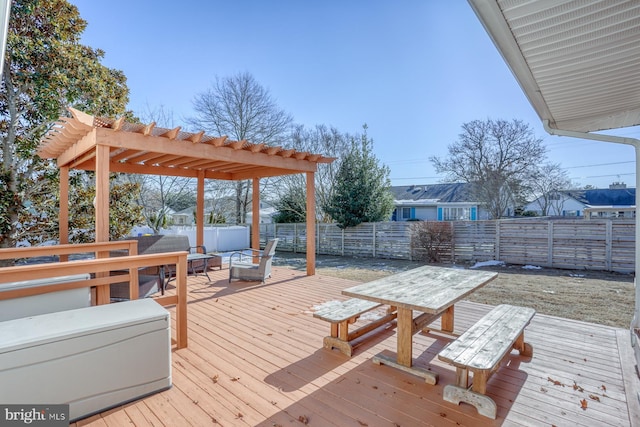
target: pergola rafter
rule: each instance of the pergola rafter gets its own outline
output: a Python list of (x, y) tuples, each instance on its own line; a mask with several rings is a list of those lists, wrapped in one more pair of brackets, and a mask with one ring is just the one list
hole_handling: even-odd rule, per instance
[[(108, 241), (109, 205), (109, 173), (116, 172), (197, 178), (197, 193), (196, 232), (197, 245), (202, 245), (204, 238), (204, 179), (233, 180), (252, 180), (253, 196), (252, 205), (256, 213), (253, 217), (252, 248), (259, 248), (259, 242), (259, 182), (260, 178), (302, 173), (307, 175), (307, 275), (315, 275), (315, 194), (314, 179), (318, 163), (331, 163), (336, 158), (246, 141), (231, 141), (225, 136), (211, 136), (202, 131), (195, 133), (185, 132), (179, 127), (168, 129), (157, 127), (155, 122), (147, 124), (130, 123), (122, 118), (117, 119), (97, 117), (70, 108), (71, 117), (61, 117), (49, 131), (39, 146), (37, 153), (41, 158), (54, 159), (61, 170), (60, 243), (68, 243), (68, 184), (69, 168), (96, 171), (96, 242)], [(98, 291), (97, 299), (108, 300), (108, 289)]]

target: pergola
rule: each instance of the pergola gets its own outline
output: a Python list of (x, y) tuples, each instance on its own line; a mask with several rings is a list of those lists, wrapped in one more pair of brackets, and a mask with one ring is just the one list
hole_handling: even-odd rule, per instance
[[(315, 196), (314, 179), (318, 163), (330, 163), (336, 158), (245, 141), (232, 141), (223, 136), (216, 137), (205, 135), (204, 131), (197, 133), (182, 132), (180, 127), (169, 129), (156, 127), (155, 123), (137, 124), (126, 122), (123, 117), (117, 119), (97, 117), (70, 108), (71, 117), (61, 117), (49, 131), (38, 148), (38, 154), (41, 158), (56, 159), (60, 172), (60, 243), (68, 243), (69, 169), (77, 169), (95, 171), (96, 192), (95, 211), (96, 242), (109, 242), (109, 173), (114, 172), (197, 178), (196, 235), (197, 245), (202, 245), (204, 240), (204, 179), (233, 180), (252, 180), (252, 209), (254, 213), (259, 212), (260, 178), (302, 173), (306, 174), (307, 244), (307, 275), (315, 275)], [(259, 249), (259, 215), (253, 214), (251, 247)], [(98, 299), (109, 299), (108, 295), (97, 295)]]

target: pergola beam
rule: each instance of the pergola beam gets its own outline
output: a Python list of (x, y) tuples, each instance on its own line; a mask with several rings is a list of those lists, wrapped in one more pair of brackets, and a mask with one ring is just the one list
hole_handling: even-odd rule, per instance
[[(267, 177), (305, 173), (307, 181), (307, 274), (315, 274), (315, 195), (314, 178), (318, 163), (331, 163), (334, 158), (279, 147), (270, 147), (263, 143), (253, 144), (245, 140), (229, 142), (226, 136), (213, 137), (205, 135), (203, 131), (197, 133), (181, 132), (180, 127), (169, 129), (158, 128), (155, 123), (147, 124), (128, 123), (124, 119), (96, 118), (77, 110), (70, 109), (72, 117), (61, 117), (45, 137), (38, 148), (38, 154), (43, 158), (55, 158), (60, 169), (60, 195), (62, 204), (60, 208), (60, 240), (68, 240), (68, 185), (70, 168), (95, 171), (96, 185), (96, 242), (105, 242), (109, 240), (109, 174), (113, 172), (197, 178), (196, 224), (197, 228), (196, 240), (198, 245), (204, 244), (204, 188), (206, 179), (231, 180), (252, 180), (253, 192), (252, 200), (253, 218), (252, 248), (259, 249), (260, 243), (259, 229), (260, 219), (260, 179)], [(101, 304), (109, 301), (109, 290), (102, 286), (97, 289), (96, 298)]]

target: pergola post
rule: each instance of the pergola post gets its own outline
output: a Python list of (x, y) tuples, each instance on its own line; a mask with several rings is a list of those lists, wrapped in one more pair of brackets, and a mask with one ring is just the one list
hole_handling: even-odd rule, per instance
[[(109, 156), (110, 150), (108, 146), (102, 145), (97, 145), (95, 149), (96, 153), (95, 188), (96, 188), (95, 205), (95, 238), (96, 242), (109, 242)], [(110, 285), (102, 285), (96, 287), (96, 305), (107, 304), (110, 302)], [(108, 257), (108, 253), (98, 253), (97, 258)]]
[(67, 166), (60, 167), (59, 184), (59, 244), (69, 244), (69, 167)]
[(315, 231), (316, 226), (315, 207), (315, 172), (306, 172), (306, 226), (307, 246), (306, 250), (307, 254), (307, 275), (310, 276), (315, 275), (315, 267), (316, 257), (315, 248), (316, 244)]
[[(251, 248), (259, 250), (260, 248), (260, 182), (260, 178), (252, 178), (252, 223), (251, 244)], [(257, 257), (255, 261), (257, 263)]]
[(205, 172), (202, 170), (198, 172), (197, 183), (197, 194), (196, 217), (196, 245), (200, 246), (204, 245), (204, 203), (205, 205), (204, 196)]

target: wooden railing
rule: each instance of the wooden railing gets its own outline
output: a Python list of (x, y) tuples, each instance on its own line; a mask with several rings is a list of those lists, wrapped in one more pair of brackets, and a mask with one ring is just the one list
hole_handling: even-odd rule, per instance
[[(110, 284), (128, 281), (132, 300), (138, 298), (138, 268), (176, 264), (176, 295), (154, 298), (163, 307), (176, 305), (176, 332), (175, 343), (178, 349), (187, 347), (187, 296), (186, 292), (187, 272), (187, 252), (170, 252), (158, 254), (137, 255), (137, 241), (119, 241), (117, 242), (95, 243), (76, 245), (65, 245), (29, 248), (0, 249), (0, 259), (14, 259), (44, 256), (56, 256), (92, 252), (96, 255), (95, 259), (55, 262), (14, 266), (0, 268), (0, 288), (3, 283), (40, 279), (78, 274), (91, 274), (93, 278), (82, 281), (61, 283), (10, 290), (0, 292), (0, 300), (22, 297), (84, 287), (95, 287), (105, 289), (108, 296)], [(129, 251), (127, 256), (111, 257), (102, 257), (110, 251), (123, 249)], [(128, 271), (128, 273), (112, 276), (108, 274), (114, 271)], [(97, 304), (110, 303), (108, 299), (96, 299)]]

